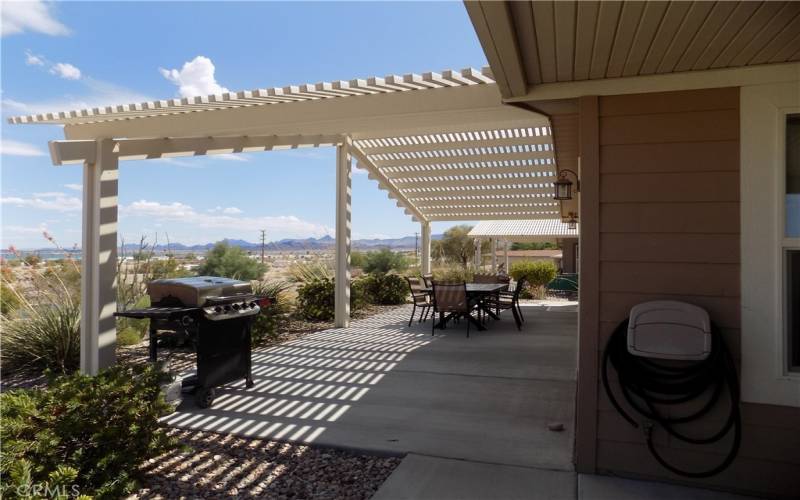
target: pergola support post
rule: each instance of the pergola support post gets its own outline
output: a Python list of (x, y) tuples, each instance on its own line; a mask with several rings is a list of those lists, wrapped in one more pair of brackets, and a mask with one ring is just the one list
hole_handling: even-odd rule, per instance
[(481, 251), (481, 246), (482, 242), (480, 238), (476, 238), (474, 242), (475, 246), (475, 251), (474, 264), (476, 272), (480, 271), (481, 262), (482, 258)]
[(505, 273), (509, 273), (510, 269), (509, 268), (509, 240), (505, 240), (504, 243), (504, 251), (505, 269)]
[(431, 231), (430, 222), (424, 221), (421, 224), (421, 270), (422, 274), (429, 274), (431, 271)]
[(96, 375), (98, 371), (115, 364), (116, 324), (114, 313), (116, 309), (118, 170), (118, 156), (113, 152), (114, 144), (110, 139), (96, 140), (96, 152), (92, 162), (85, 162), (83, 169), (82, 259), (81, 290), (81, 315), (80, 368), (82, 373)]
[(335, 255), (336, 259), (335, 276), (335, 328), (345, 328), (349, 326), (350, 318), (350, 265), (351, 243), (351, 160), (349, 151), (351, 140), (347, 137), (343, 143), (337, 146), (336, 181), (336, 237), (335, 241), (336, 249)]
[(491, 242), (491, 270), (493, 274), (497, 274), (497, 239), (492, 237)]

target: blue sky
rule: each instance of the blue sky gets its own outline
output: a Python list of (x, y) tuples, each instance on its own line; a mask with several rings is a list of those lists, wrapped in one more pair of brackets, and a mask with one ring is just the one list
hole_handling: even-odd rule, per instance
[[(462, 3), (374, 3), (102, 2), (4, 2), (2, 16), (2, 187), (2, 246), (47, 247), (41, 233), (45, 228), (66, 248), (80, 241), (80, 166), (53, 167), (46, 152), (46, 141), (63, 137), (59, 126), (7, 125), (5, 118), (15, 115), (168, 98), (190, 93), (211, 93), (220, 89), (239, 90), (343, 79), (484, 66), (486, 61)], [(331, 148), (243, 155), (121, 163), (120, 179), (120, 234), (129, 242), (143, 234), (185, 243), (202, 243), (227, 237), (257, 241), (261, 227), (268, 231), (268, 238), (320, 236), (333, 231), (335, 152)], [(353, 238), (406, 236), (420, 229), (373, 181), (353, 169)], [(438, 233), (452, 224), (435, 222), (433, 230)]]

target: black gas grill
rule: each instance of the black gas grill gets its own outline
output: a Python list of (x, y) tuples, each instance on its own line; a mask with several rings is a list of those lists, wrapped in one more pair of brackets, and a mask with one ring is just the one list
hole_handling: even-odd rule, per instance
[(147, 285), (152, 307), (118, 312), (116, 316), (150, 320), (149, 339), (149, 353), (151, 362), (157, 362), (159, 337), (166, 335), (182, 335), (194, 345), (196, 353), (196, 373), (182, 379), (183, 392), (194, 392), (196, 405), (205, 408), (211, 406), (215, 395), (214, 388), (243, 378), (247, 388), (254, 386), (251, 370), (251, 325), (263, 306), (269, 305), (271, 299), (252, 295), (250, 283), (226, 278), (201, 276), (189, 278), (155, 280)]

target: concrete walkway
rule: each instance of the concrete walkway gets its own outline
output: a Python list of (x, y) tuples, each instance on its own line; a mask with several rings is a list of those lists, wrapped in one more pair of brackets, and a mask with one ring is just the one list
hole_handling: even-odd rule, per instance
[[(576, 343), (576, 314), (543, 307), (526, 307), (523, 332), (517, 331), (509, 313), (500, 321), (490, 321), (487, 332), (474, 332), (468, 339), (464, 322), (430, 336), (430, 322), (406, 327), (411, 308), (403, 308), (354, 322), (351, 328), (322, 331), (253, 354), (256, 388), (231, 387), (221, 389), (212, 409), (200, 410), (188, 401), (164, 421), (172, 426), (386, 453), (410, 453), (498, 464), (572, 470)], [(563, 432), (548, 431), (548, 423), (563, 423)]]
[(603, 476), (577, 474), (572, 472), (469, 462), (409, 454), (370, 500), (615, 500), (753, 500), (753, 498), (714, 491), (646, 481), (641, 481)]

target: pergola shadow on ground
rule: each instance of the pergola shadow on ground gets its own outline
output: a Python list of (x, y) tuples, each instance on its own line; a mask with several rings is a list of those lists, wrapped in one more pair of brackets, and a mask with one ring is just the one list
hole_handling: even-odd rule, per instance
[[(212, 409), (197, 409), (189, 400), (163, 421), (171, 426), (388, 454), (412, 453), (489, 463), (567, 470), (572, 469), (577, 314), (573, 311), (558, 313), (558, 308), (524, 307), (526, 320), (522, 331), (517, 331), (510, 317), (489, 323), (489, 330), (466, 337), (464, 322), (430, 336), (430, 322), (408, 326), (409, 306), (354, 322), (350, 328), (317, 332), (291, 342), (256, 351), (252, 357), (256, 387), (246, 390), (239, 384), (221, 389)], [(552, 422), (563, 423), (566, 430), (556, 433), (547, 428)]]

